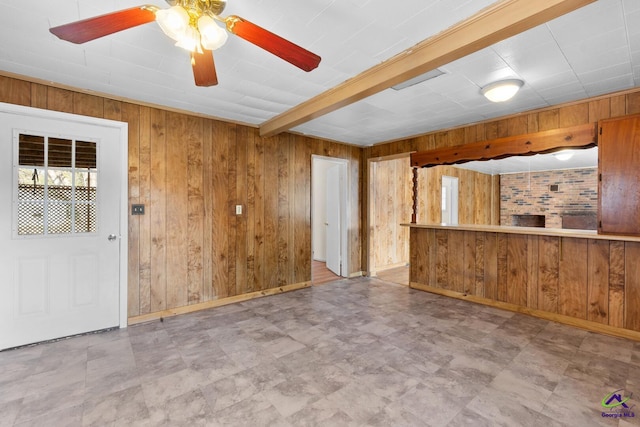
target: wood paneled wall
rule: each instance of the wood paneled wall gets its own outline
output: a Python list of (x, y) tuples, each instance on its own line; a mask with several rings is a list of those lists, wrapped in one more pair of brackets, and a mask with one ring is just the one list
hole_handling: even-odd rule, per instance
[(640, 255), (640, 243), (594, 239), (454, 230), (411, 228), (411, 253), (410, 282), (455, 292), (462, 295), (469, 295), (539, 311), (640, 332), (640, 270), (637, 266)]
[[(10, 103), (127, 122), (129, 127), (129, 202), (146, 204), (146, 215), (129, 217), (129, 316), (137, 316), (282, 286), (311, 281), (311, 211), (310, 207), (311, 155), (315, 154), (349, 160), (350, 205), (352, 222), (349, 226), (351, 274), (361, 271), (361, 148), (286, 133), (270, 138), (260, 138), (257, 129), (176, 112), (95, 96), (7, 77), (0, 76), (0, 102)], [(243, 205), (243, 215), (235, 215), (235, 205)]]
[[(371, 240), (369, 264), (369, 273), (409, 263), (409, 230), (399, 224), (411, 222), (412, 204), (412, 170), (408, 157), (374, 160), (369, 165), (371, 182), (369, 212), (369, 236)], [(441, 223), (441, 190), (442, 176), (459, 177), (459, 223), (464, 224), (475, 224), (490, 225), (499, 223), (500, 197), (499, 175), (493, 176), (451, 166), (439, 166), (418, 171), (418, 202), (417, 223)]]
[[(441, 130), (410, 138), (364, 148), (363, 155), (365, 169), (368, 164), (366, 160), (416, 151), (422, 151), (512, 136), (597, 122), (598, 120), (640, 113), (640, 88), (628, 91), (589, 99), (513, 115), (466, 126), (445, 130)], [(363, 184), (365, 189), (369, 187), (369, 173), (366, 169), (363, 174), (364, 180)], [(368, 193), (366, 190), (363, 194), (363, 207), (368, 205)], [(364, 211), (362, 221), (367, 222), (366, 211)], [(363, 265), (366, 265), (366, 253), (363, 253)], [(363, 247), (369, 247), (368, 242), (364, 242)], [(368, 239), (366, 234), (362, 237)]]
[(458, 223), (463, 224), (498, 225), (500, 212), (500, 192), (499, 175), (494, 176), (451, 166), (439, 166), (430, 168), (418, 170), (418, 200), (417, 223), (441, 223), (442, 176), (459, 177), (459, 202)]

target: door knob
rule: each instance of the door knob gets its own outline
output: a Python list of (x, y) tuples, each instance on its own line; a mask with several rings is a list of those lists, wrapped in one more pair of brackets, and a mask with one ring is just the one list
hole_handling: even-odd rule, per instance
[(114, 234), (110, 234), (108, 237), (109, 242), (110, 241), (113, 241), (117, 239), (117, 236)]

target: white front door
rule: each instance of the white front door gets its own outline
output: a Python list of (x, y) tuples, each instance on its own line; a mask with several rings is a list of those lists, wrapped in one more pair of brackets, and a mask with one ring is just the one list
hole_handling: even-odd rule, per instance
[(340, 165), (335, 165), (327, 170), (326, 181), (326, 267), (338, 276), (342, 276), (341, 267), (341, 208), (340, 204), (342, 187), (340, 180)]
[(41, 113), (31, 117), (21, 112), (0, 112), (0, 349), (12, 347), (121, 325), (120, 264), (122, 128), (89, 124), (88, 120), (66, 121), (56, 117), (48, 118)]

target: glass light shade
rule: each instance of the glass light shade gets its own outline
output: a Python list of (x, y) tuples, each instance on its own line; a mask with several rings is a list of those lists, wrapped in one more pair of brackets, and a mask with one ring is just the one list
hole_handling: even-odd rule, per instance
[(554, 153), (554, 157), (559, 160), (562, 161), (566, 161), (572, 158), (574, 154), (574, 152), (570, 150), (563, 150), (556, 153)]
[(523, 80), (513, 79), (505, 80), (493, 83), (482, 88), (481, 93), (489, 100), (493, 102), (503, 102), (512, 98), (524, 84)]
[(185, 33), (189, 27), (190, 18), (186, 10), (180, 6), (177, 5), (167, 9), (158, 10), (156, 13), (156, 20), (164, 33), (171, 38), (179, 42), (184, 37)]
[(198, 28), (200, 33), (202, 46), (206, 49), (211, 50), (215, 50), (223, 46), (227, 40), (228, 36), (226, 31), (217, 24), (214, 19), (207, 15), (203, 15), (198, 20)]
[(197, 50), (200, 51), (200, 36), (197, 29), (193, 27), (188, 26), (184, 32), (177, 41), (176, 46), (180, 47), (189, 51), (193, 52)]

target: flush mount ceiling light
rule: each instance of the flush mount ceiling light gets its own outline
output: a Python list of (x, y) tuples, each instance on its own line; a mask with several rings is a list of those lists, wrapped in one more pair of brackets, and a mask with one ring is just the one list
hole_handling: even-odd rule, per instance
[(482, 88), (481, 93), (489, 100), (493, 102), (503, 102), (512, 98), (524, 84), (523, 80), (515, 79), (509, 79), (492, 83)]
[(566, 161), (572, 158), (574, 154), (575, 153), (571, 150), (564, 150), (554, 153), (554, 157), (559, 160), (562, 161)]
[(78, 44), (86, 42), (150, 22), (156, 21), (164, 33), (176, 42), (175, 45), (190, 52), (195, 82), (197, 86), (211, 86), (217, 84), (217, 76), (212, 52), (225, 44), (230, 33), (244, 39), (307, 72), (316, 68), (321, 60), (319, 56), (277, 35), (238, 16), (233, 15), (226, 17), (221, 16), (228, 0), (166, 0), (170, 7), (162, 9), (154, 5), (143, 5), (90, 18), (51, 28), (50, 32), (63, 40)]

